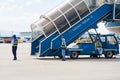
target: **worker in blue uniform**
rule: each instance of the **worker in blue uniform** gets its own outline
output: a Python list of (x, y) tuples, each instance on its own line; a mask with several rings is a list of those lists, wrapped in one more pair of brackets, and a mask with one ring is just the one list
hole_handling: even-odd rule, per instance
[(14, 36), (13, 34), (12, 39), (12, 48), (13, 58), (14, 56), (13, 60), (17, 60), (17, 49), (18, 41), (15, 34)]
[(66, 59), (65, 54), (66, 56), (66, 42), (64, 37), (62, 37), (62, 46), (61, 44), (62, 52), (62, 61), (65, 61)]

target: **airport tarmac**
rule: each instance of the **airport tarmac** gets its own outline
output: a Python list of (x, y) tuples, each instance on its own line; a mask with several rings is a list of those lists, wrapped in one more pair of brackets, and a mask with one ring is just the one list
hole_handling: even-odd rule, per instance
[(11, 50), (11, 44), (0, 44), (0, 80), (120, 80), (120, 56), (117, 56), (117, 58), (110, 59), (106, 59), (103, 57), (99, 59), (90, 59), (90, 58), (86, 56), (80, 57), (80, 58), (75, 60), (69, 59), (66, 60), (68, 61), (61, 61), (61, 59), (56, 58), (55, 60), (52, 56), (52, 58), (40, 58), (36, 56), (30, 56), (30, 43), (26, 43), (22, 44), (19, 44), (18, 47), (18, 59), (17, 61), (13, 61), (12, 58), (13, 58)]

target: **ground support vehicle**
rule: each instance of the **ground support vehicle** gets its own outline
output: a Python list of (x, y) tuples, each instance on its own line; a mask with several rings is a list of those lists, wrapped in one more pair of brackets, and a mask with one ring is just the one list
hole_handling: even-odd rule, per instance
[(78, 43), (71, 46), (71, 48), (68, 48), (67, 51), (67, 56), (68, 54), (71, 58), (75, 59), (78, 58), (79, 55), (90, 55), (90, 57), (96, 57), (96, 59), (99, 55), (98, 51), (95, 47), (96, 38), (97, 39), (99, 39), (102, 44), (103, 51), (102, 54), (107, 58), (112, 58), (114, 54), (115, 55), (119, 54), (119, 45), (117, 39), (114, 34), (101, 35), (99, 34), (89, 34), (90, 38), (92, 42), (85, 42), (78, 44)]

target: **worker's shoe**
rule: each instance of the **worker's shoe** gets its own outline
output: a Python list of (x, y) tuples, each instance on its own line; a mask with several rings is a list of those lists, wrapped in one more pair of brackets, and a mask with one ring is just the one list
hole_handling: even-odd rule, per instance
[(99, 54), (98, 57), (100, 58), (102, 55), (103, 54)]
[(17, 58), (12, 59), (15, 60), (17, 60)]
[(62, 61), (66, 61), (66, 59), (62, 59)]

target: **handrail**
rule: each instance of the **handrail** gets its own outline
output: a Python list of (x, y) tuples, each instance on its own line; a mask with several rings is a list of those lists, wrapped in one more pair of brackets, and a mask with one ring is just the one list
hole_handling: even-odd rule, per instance
[[(65, 32), (68, 31), (68, 29), (66, 30), (61, 35), (59, 35), (51, 41), (54, 41), (55, 39), (59, 38), (61, 35), (64, 34)], [(103, 4), (99, 7), (93, 11), (95, 11), (98, 10), (101, 6), (105, 4)], [(92, 14), (89, 14), (87, 16), (81, 20), (85, 19), (87, 17)], [(77, 23), (73, 25), (73, 26), (79, 23), (78, 21)], [(97, 19), (96, 21), (98, 21)], [(51, 47), (53, 46), (51, 45)], [(71, 41), (71, 40), (68, 40)], [(69, 29), (71, 29), (69, 28)], [(67, 41), (66, 42), (67, 43)], [(93, 24), (93, 23), (92, 24)]]

